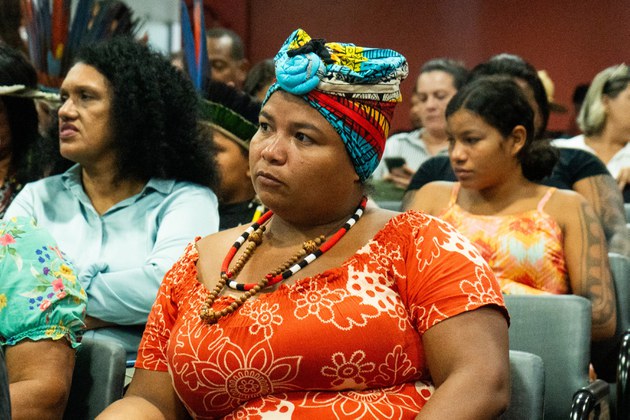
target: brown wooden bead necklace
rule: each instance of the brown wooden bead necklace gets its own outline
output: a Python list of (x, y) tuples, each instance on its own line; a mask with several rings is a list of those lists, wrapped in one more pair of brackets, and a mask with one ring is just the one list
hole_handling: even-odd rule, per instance
[[(353, 216), (333, 235), (324, 243), (325, 236), (321, 235), (315, 239), (304, 242), (300, 250), (288, 260), (266, 275), (259, 282), (246, 284), (238, 283), (234, 280), (262, 242), (266, 227), (264, 224), (274, 215), (270, 210), (262, 216), (257, 222), (252, 224), (236, 241), (229, 250), (222, 264), (220, 278), (216, 285), (209, 294), (207, 300), (202, 304), (199, 314), (203, 322), (210, 324), (216, 323), (220, 318), (236, 311), (243, 303), (263, 289), (285, 280), (312, 262), (335, 245), (356, 222), (363, 215), (367, 199), (363, 197)], [(244, 292), (242, 296), (220, 311), (214, 311), (212, 307), (216, 299), (226, 286), (230, 288)], [(230, 271), (229, 266), (237, 251), (246, 240), (248, 242), (245, 249)]]

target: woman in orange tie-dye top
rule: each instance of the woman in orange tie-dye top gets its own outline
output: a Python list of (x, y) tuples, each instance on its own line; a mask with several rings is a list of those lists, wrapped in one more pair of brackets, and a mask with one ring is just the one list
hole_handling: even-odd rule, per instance
[(593, 317), (592, 332), (594, 339), (609, 337), (614, 333), (616, 320), (614, 291), (610, 277), (604, 233), (590, 205), (577, 193), (567, 190), (558, 190), (535, 183), (551, 171), (558, 156), (547, 142), (533, 141), (534, 114), (522, 89), (511, 79), (501, 76), (477, 78), (460, 90), (447, 106), (446, 115), (450, 140), (449, 151), (450, 161), (459, 182), (434, 182), (426, 185), (417, 193), (410, 207), (438, 216), (452, 225), (471, 240), (492, 268), (500, 283), (503, 293), (571, 293), (584, 296), (592, 302)]

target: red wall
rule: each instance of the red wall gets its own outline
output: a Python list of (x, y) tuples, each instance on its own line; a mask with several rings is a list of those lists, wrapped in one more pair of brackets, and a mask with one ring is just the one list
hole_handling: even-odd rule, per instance
[[(555, 100), (570, 107), (573, 88), (580, 83), (589, 82), (596, 73), (606, 67), (621, 62), (630, 62), (630, 0), (554, 0), (511, 1), (507, 0), (317, 0), (311, 1), (253, 0), (205, 0), (205, 5), (213, 11), (218, 23), (222, 22), (242, 35), (247, 47), (249, 60), (253, 63), (273, 55), (293, 29), (301, 27), (314, 38), (324, 38), (330, 41), (352, 42), (358, 45), (390, 48), (398, 51), (408, 58), (411, 76), (402, 85), (404, 101), (397, 112), (393, 129), (408, 128), (409, 95), (412, 90), (417, 72), (423, 62), (434, 57), (447, 56), (463, 60), (470, 67), (500, 52), (509, 52), (521, 55), (539, 69), (546, 69), (556, 84)], [(554, 114), (550, 121), (550, 129), (563, 130), (569, 123), (570, 114)]]

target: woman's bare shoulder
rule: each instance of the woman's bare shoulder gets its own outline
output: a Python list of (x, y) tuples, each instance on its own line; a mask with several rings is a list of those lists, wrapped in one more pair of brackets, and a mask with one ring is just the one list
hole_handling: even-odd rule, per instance
[(419, 210), (429, 214), (435, 215), (447, 205), (455, 183), (446, 181), (436, 181), (424, 185), (414, 196), (410, 203), (406, 206), (406, 210)]
[(199, 240), (196, 244), (197, 249), (200, 254), (205, 251), (215, 252), (221, 249), (227, 250), (247, 228), (248, 226), (244, 225), (228, 229), (206, 236)]

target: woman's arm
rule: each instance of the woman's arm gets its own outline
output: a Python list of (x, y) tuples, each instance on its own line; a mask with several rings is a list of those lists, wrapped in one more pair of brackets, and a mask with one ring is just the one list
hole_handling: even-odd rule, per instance
[(564, 229), (564, 251), (571, 287), (574, 294), (584, 296), (592, 302), (592, 336), (595, 341), (608, 338), (614, 334), (616, 325), (616, 306), (615, 293), (610, 274), (605, 236), (596, 214), (585, 199), (576, 194), (565, 192), (560, 200), (561, 203), (555, 213), (556, 220), (559, 220)]
[(447, 319), (437, 324), (426, 331), (422, 338), (428, 365), (436, 390), (418, 415), (417, 419), (446, 419), (450, 420), (463, 419), (493, 419), (499, 416), (509, 405), (510, 387), (508, 337), (508, 325), (503, 315), (497, 310), (491, 307), (483, 307)]
[(107, 264), (93, 264), (81, 270), (79, 278), (90, 299), (88, 313), (92, 318), (88, 324), (98, 325), (100, 320), (111, 324), (126, 325), (135, 325), (145, 323), (159, 287), (164, 275), (181, 255), (187, 245), (196, 237), (216, 232), (218, 228), (218, 214), (216, 197), (208, 190), (197, 187), (184, 187), (169, 195), (163, 205), (153, 247), (144, 260), (136, 267), (125, 270), (112, 271), (107, 268)]
[(96, 418), (100, 420), (137, 419), (135, 420), (184, 419), (189, 418), (188, 414), (175, 392), (171, 384), (171, 379), (168, 372), (153, 371), (142, 369), (136, 369), (130, 386), (124, 397), (111, 405)]
[(610, 252), (615, 252), (625, 255), (630, 256), (630, 234), (626, 226), (626, 222), (623, 197), (616, 184), (615, 180), (608, 174), (602, 175), (590, 176), (577, 181), (573, 186), (573, 190), (581, 194), (593, 208), (604, 230)]
[(15, 345), (6, 348), (6, 360), (9, 382), (12, 416), (13, 420), (26, 419), (61, 419), (65, 409), (70, 390), (75, 359), (75, 352), (64, 338), (56, 341), (47, 339), (38, 341), (24, 340)]

